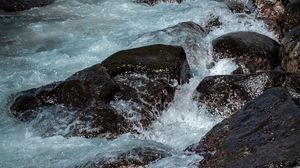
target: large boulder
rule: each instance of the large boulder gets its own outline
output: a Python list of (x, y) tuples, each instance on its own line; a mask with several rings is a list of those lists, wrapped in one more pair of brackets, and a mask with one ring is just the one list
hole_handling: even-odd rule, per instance
[[(115, 96), (114, 103), (115, 104), (120, 101), (125, 101), (130, 104), (130, 108), (138, 114), (136, 122), (142, 124), (142, 126), (147, 127), (155, 119), (160, 115), (163, 110), (167, 108), (169, 103), (173, 100), (177, 83), (182, 84), (188, 82), (190, 76), (190, 70), (184, 50), (181, 47), (158, 44), (160, 45), (154, 45), (138, 48), (122, 51), (112, 55), (102, 62), (102, 65), (107, 68), (110, 74), (118, 84), (122, 90)], [(126, 111), (126, 109), (118, 109), (121, 111)]]
[(152, 6), (160, 2), (176, 3), (178, 3), (178, 4), (182, 2), (182, 0), (135, 0), (136, 3), (144, 3), (149, 5)]
[(35, 7), (39, 7), (51, 4), (56, 0), (1, 0), (0, 5), (0, 10), (3, 10), (7, 12), (13, 12), (25, 10)]
[(223, 58), (233, 58), (236, 63), (237, 63), (239, 67), (234, 73), (252, 73), (260, 71), (272, 70), (277, 67), (280, 63), (279, 54), (280, 45), (274, 40), (264, 35), (254, 32), (232, 32), (234, 33), (229, 33), (221, 36), (214, 40), (213, 39), (214, 60), (217, 61)]
[(300, 166), (299, 160), (300, 158), (300, 110), (295, 104), (287, 90), (280, 88), (273, 88), (268, 90), (263, 94), (245, 105), (241, 110), (229, 118), (224, 120), (207, 133), (203, 139), (197, 144), (190, 146), (187, 150), (195, 152), (205, 157), (200, 162), (199, 167), (222, 167), (229, 168), (252, 167), (283, 167), (290, 168)]
[(300, 59), (299, 61), (300, 55), (300, 26), (298, 26), (285, 35), (285, 36), (282, 40), (281, 50), (282, 64), (283, 69), (287, 71), (288, 72), (300, 72)]
[(184, 49), (182, 47), (158, 44), (143, 47), (120, 51), (112, 55), (103, 61), (101, 65), (105, 67), (108, 71), (111, 76), (115, 76), (122, 73), (133, 72), (141, 74), (145, 74), (149, 77), (154, 78), (165, 78), (169, 80), (175, 80), (179, 83), (187, 83), (191, 75), (189, 66)]
[[(108, 104), (113, 97), (120, 89), (116, 82), (112, 79), (101, 65), (97, 64), (76, 73), (64, 81), (57, 82), (44, 86), (17, 93), (10, 107), (11, 114), (18, 119), (22, 121), (31, 121), (35, 119), (33, 126), (39, 129), (44, 136), (51, 136), (62, 130), (67, 130), (63, 135), (66, 136), (77, 136), (94, 137), (99, 136), (114, 137), (130, 130), (130, 125), (125, 118)], [(65, 122), (60, 123), (61, 119)], [(52, 124), (56, 122), (58, 124)], [(46, 128), (42, 127), (46, 125)]]
[(198, 86), (196, 90), (196, 100), (206, 105), (211, 113), (223, 116), (224, 117), (228, 117), (237, 111), (249, 101), (255, 98), (260, 95), (266, 90), (270, 88), (280, 86), (285, 87), (289, 91), (293, 98), (296, 103), (300, 105), (300, 96), (299, 98), (300, 88), (296, 85), (300, 80), (300, 74), (295, 74), (274, 71), (270, 72), (262, 72), (254, 74), (227, 75), (211, 76), (206, 77)]

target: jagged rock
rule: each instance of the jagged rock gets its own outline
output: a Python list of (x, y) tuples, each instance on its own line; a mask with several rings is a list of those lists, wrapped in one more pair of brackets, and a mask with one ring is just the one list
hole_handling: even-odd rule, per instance
[(285, 9), (285, 26), (287, 30), (287, 31), (291, 30), (296, 27), (300, 25), (300, 0), (291, 0), (288, 4)]
[(204, 159), (200, 161), (199, 167), (223, 167), (227, 168), (254, 167), (278, 167), (292, 168), (300, 165), (300, 109), (296, 106), (288, 92), (288, 91), (282, 88), (274, 88), (267, 90), (264, 94), (249, 102), (238, 112), (229, 118), (224, 120), (207, 133), (203, 139), (197, 144), (191, 146), (186, 150), (193, 151), (204, 156)]
[(137, 48), (126, 50), (120, 51), (112, 55), (106, 59), (100, 64), (105, 67), (111, 76), (115, 76), (122, 73), (131, 72), (142, 74), (145, 74), (149, 77), (154, 78), (165, 78), (169, 80), (175, 80), (179, 83), (187, 83), (191, 75), (189, 65), (187, 61), (186, 55), (184, 50), (182, 47), (166, 45), (159, 44)]
[(182, 2), (182, 0), (135, 0), (136, 3), (145, 3), (151, 6), (152, 6), (160, 2), (176, 3), (178, 3), (178, 4)]
[(215, 52), (214, 56), (214, 60), (218, 61), (219, 59), (226, 58), (233, 58), (236, 63), (237, 63), (239, 67), (234, 73), (252, 73), (260, 71), (272, 70), (279, 65), (280, 65), (279, 52), (280, 45), (274, 40), (268, 37), (255, 32), (232, 32), (234, 33), (229, 33), (219, 37), (212, 42), (214, 51)]
[(300, 53), (300, 26), (299, 26), (295, 28), (288, 33), (286, 35), (282, 40), (281, 52), (282, 62), (282, 68), (288, 72), (300, 72), (300, 59), (299, 61)]
[(206, 32), (210, 32), (216, 28), (220, 27), (222, 24), (222, 23), (219, 18), (220, 17), (214, 17), (213, 15), (213, 17), (209, 19), (204, 28)]
[(281, 86), (287, 88), (292, 96), (295, 102), (300, 105), (299, 97), (300, 89), (297, 85), (300, 79), (300, 74), (295, 74), (279, 72), (273, 71), (275, 72), (262, 72), (254, 74), (232, 75), (209, 76), (202, 80), (196, 90), (197, 100), (202, 103), (206, 105), (211, 113), (220, 115), (224, 117), (228, 117), (237, 111), (241, 109), (244, 104), (262, 94), (266, 90), (270, 88), (275, 87)]
[(0, 5), (0, 10), (3, 10), (7, 12), (13, 12), (26, 10), (35, 7), (39, 7), (51, 4), (56, 0), (1, 0)]

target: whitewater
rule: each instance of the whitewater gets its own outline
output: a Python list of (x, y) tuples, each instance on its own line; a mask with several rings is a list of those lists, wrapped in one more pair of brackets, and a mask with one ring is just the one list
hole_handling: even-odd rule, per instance
[[(161, 3), (152, 7), (135, 3), (129, 0), (57, 0), (54, 4), (17, 13), (0, 13), (0, 167), (7, 168), (18, 167), (22, 168), (41, 167), (49, 168), (56, 167), (74, 167), (97, 157), (109, 157), (114, 156), (119, 152), (141, 146), (153, 146), (167, 150), (170, 156), (152, 163), (150, 167), (172, 168), (177, 167), (197, 167), (195, 163), (201, 159), (199, 155), (185, 153), (184, 149), (190, 145), (197, 142), (216, 124), (223, 119), (207, 114), (206, 108), (193, 100), (194, 90), (203, 78), (208, 75), (229, 74), (236, 69), (236, 65), (229, 59), (220, 60), (213, 69), (207, 69), (208, 65), (212, 60), (211, 41), (217, 37), (230, 32), (241, 31), (252, 31), (261, 33), (276, 40), (276, 37), (261, 20), (256, 20), (256, 13), (246, 14), (234, 14), (229, 10), (224, 2), (208, 0), (187, 0), (179, 4)], [(32, 123), (23, 123), (15, 120), (9, 113), (9, 104), (13, 93), (44, 85), (56, 81), (63, 80), (72, 74), (89, 66), (99, 63), (112, 54), (118, 51), (150, 44), (159, 43), (168, 44), (173, 39), (165, 39), (136, 41), (137, 37), (147, 33), (173, 26), (181, 22), (192, 21), (204, 27), (212, 16), (218, 17), (222, 25), (212, 31), (206, 36), (197, 40), (201, 49), (197, 52), (193, 52), (187, 55), (193, 76), (189, 83), (177, 88), (175, 98), (168, 109), (146, 130), (141, 130), (141, 134), (136, 135), (128, 133), (112, 140), (98, 138), (88, 139), (81, 137), (66, 138), (60, 135), (49, 137), (41, 137)], [(129, 105), (123, 102), (113, 102), (113, 107), (131, 110)], [(246, 4), (247, 0), (241, 1)]]

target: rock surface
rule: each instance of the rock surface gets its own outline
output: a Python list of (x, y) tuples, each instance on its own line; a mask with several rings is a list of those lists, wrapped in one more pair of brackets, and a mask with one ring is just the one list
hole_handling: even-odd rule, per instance
[(0, 10), (3, 10), (7, 12), (13, 12), (26, 10), (31, 8), (44, 6), (47, 5), (51, 4), (56, 0), (1, 0), (0, 5)]
[(298, 26), (285, 35), (285, 36), (282, 40), (281, 54), (282, 60), (282, 66), (285, 71), (290, 72), (300, 72), (300, 59), (299, 61), (300, 55), (300, 26)]
[(273, 87), (277, 87), (281, 86), (286, 88), (290, 93), (297, 104), (300, 105), (300, 89), (297, 85), (297, 82), (300, 82), (300, 75), (296, 74), (273, 71), (274, 72), (262, 72), (254, 74), (232, 75), (209, 76), (202, 80), (198, 86), (196, 90), (197, 100), (202, 103), (206, 105), (211, 113), (220, 115), (224, 117), (228, 117), (240, 109), (247, 102), (255, 98), (260, 95), (266, 90)]
[(136, 3), (145, 3), (151, 6), (152, 6), (160, 2), (176, 3), (178, 3), (178, 4), (182, 2), (182, 0), (135, 0)]
[(200, 163), (199, 167), (224, 167), (229, 168), (252, 167), (281, 167), (292, 168), (300, 165), (300, 109), (296, 106), (288, 92), (288, 91), (282, 88), (272, 88), (260, 96), (246, 104), (241, 110), (229, 118), (224, 120), (213, 128), (199, 143), (189, 147), (188, 150), (198, 153), (204, 156), (204, 158)]
[(289, 2), (285, 9), (285, 26), (287, 30), (287, 31), (291, 30), (296, 27), (300, 25), (300, 0), (290, 0), (290, 4)]
[(252, 73), (260, 71), (272, 70), (279, 65), (280, 65), (279, 52), (280, 45), (274, 40), (264, 35), (254, 32), (232, 32), (234, 33), (229, 33), (219, 37), (212, 42), (214, 51), (215, 52), (214, 56), (214, 60), (217, 61), (223, 58), (233, 58), (236, 63), (238, 64), (239, 68), (233, 73)]

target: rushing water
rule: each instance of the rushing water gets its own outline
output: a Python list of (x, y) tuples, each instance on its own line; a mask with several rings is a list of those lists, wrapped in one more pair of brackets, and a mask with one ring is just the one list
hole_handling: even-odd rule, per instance
[[(159, 148), (163, 148), (169, 152), (170, 156), (150, 165), (152, 167), (193, 167), (193, 162), (201, 157), (194, 155), (185, 155), (183, 151), (187, 146), (196, 142), (221, 119), (207, 115), (205, 109), (192, 100), (193, 92), (201, 80), (207, 75), (222, 74), (228, 74), (233, 71), (236, 66), (229, 60), (222, 60), (216, 64), (214, 69), (208, 70), (205, 65), (211, 60), (211, 48), (210, 44), (213, 39), (225, 33), (243, 30), (255, 31), (266, 35), (275, 38), (273, 34), (269, 32), (263, 22), (255, 19), (255, 13), (250, 15), (240, 14), (232, 14), (226, 7), (225, 3), (207, 0), (187, 0), (180, 4), (161, 4), (151, 7), (134, 3), (130, 0), (58, 0), (53, 4), (43, 8), (37, 8), (27, 11), (9, 14), (5, 13), (0, 14), (0, 162), (0, 167), (8, 168), (13, 167), (72, 167), (95, 157), (104, 157), (139, 146), (151, 146)], [(100, 62), (116, 51), (123, 49), (146, 45), (148, 41), (135, 42), (136, 38), (140, 35), (172, 26), (184, 21), (193, 21), (203, 26), (211, 16), (218, 16), (223, 25), (211, 32), (205, 37), (198, 39), (202, 50), (188, 54), (194, 76), (190, 83), (179, 87), (174, 100), (171, 105), (158, 120), (154, 122), (150, 129), (142, 131), (142, 135), (135, 135), (125, 134), (114, 140), (98, 139), (87, 139), (79, 137), (67, 138), (56, 136), (45, 138), (40, 137), (32, 128), (32, 124), (21, 123), (13, 119), (9, 114), (7, 108), (10, 96), (13, 93), (64, 79), (73, 73), (86, 67)], [(148, 43), (167, 43), (173, 39), (164, 39), (164, 41), (152, 41)], [(115, 102), (115, 106), (129, 107), (120, 102)]]

